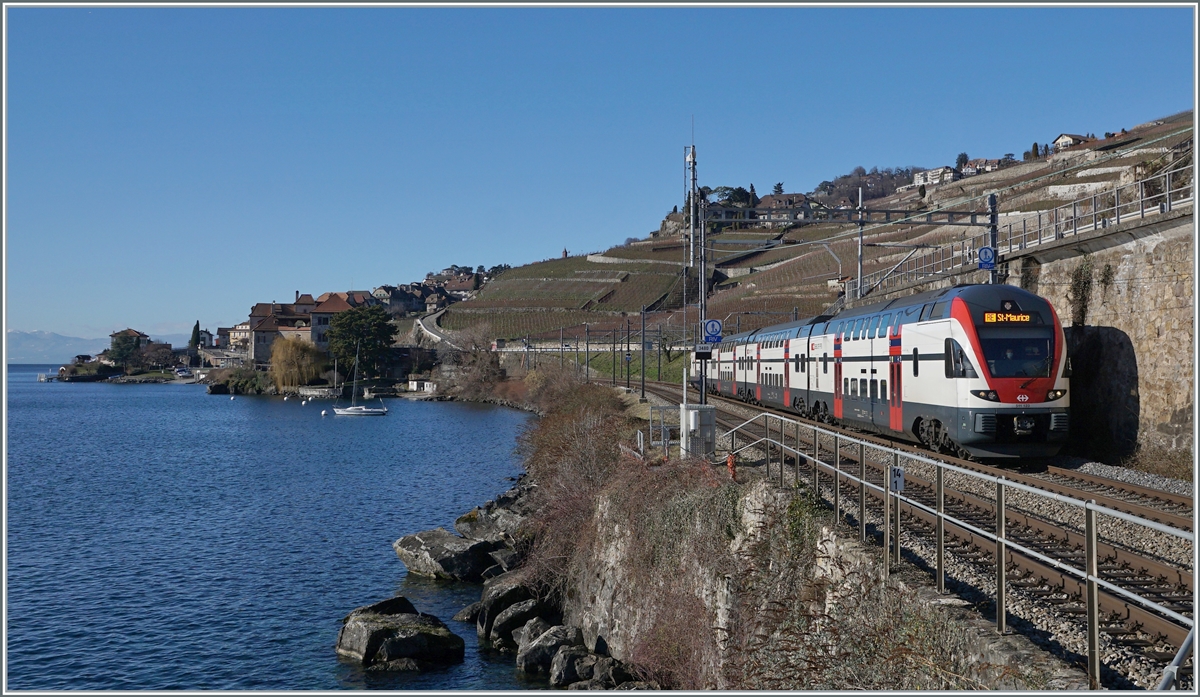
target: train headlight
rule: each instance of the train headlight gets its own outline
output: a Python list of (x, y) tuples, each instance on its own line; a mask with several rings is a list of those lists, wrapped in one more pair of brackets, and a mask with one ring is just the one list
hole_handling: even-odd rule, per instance
[(1046, 401), (1053, 401), (1058, 399), (1062, 397), (1066, 394), (1067, 390), (1063, 389), (1058, 389), (1054, 390), (1050, 390), (1047, 394)]
[(977, 397), (988, 401), (999, 402), (1001, 397), (993, 390), (970, 390), (971, 394)]

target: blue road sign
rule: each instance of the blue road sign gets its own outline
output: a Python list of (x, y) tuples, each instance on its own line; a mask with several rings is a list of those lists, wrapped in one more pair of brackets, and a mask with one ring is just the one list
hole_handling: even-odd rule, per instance
[(995, 250), (987, 245), (978, 249), (978, 268), (981, 270), (995, 270)]
[(723, 328), (723, 324), (721, 320), (714, 319), (710, 319), (705, 321), (704, 325), (705, 343), (719, 343), (721, 340), (721, 336)]

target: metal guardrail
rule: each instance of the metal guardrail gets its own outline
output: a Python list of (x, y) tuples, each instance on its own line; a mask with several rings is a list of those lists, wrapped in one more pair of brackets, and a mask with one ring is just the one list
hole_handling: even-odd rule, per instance
[(1194, 626), (1173, 660), (1164, 671), (1164, 675), (1156, 690), (1162, 691), (1175, 689), (1178, 675), (1178, 670), (1186, 660), (1188, 656), (1191, 652), (1191, 648), (1194, 641), (1195, 631)]
[[(945, 527), (948, 523), (995, 542), (997, 558), (1002, 561), (1008, 548), (1081, 580), (1086, 586), (1089, 676), (1094, 690), (1100, 687), (1098, 593), (1100, 588), (1191, 629), (1190, 638), (1195, 630), (1194, 620), (1148, 599), (1114, 585), (1099, 576), (1097, 515), (1105, 515), (1195, 543), (1195, 534), (1103, 506), (956, 466), (906, 451), (902, 451), (777, 415), (764, 412), (725, 432), (730, 439), (730, 452), (737, 454), (749, 448), (766, 445), (768, 478), (772, 464), (772, 448), (778, 456), (780, 484), (784, 483), (784, 453), (794, 454), (797, 464), (805, 457), (814, 462), (812, 490), (823, 497), (820, 481), (822, 469), (835, 478), (833, 504), (841, 519), (840, 485), (842, 478), (859, 484), (859, 541), (866, 541), (866, 493), (868, 489), (881, 493), (884, 503), (883, 545), (886, 557), (900, 561), (900, 502), (935, 516), (937, 523), (937, 555), (936, 570), (938, 591), (944, 593), (945, 565), (944, 547)], [(1031, 549), (1004, 535), (1005, 495), (1008, 490), (1016, 490), (1083, 509), (1085, 516), (1085, 569), (1079, 569)], [(884, 488), (866, 479), (866, 448), (884, 453), (884, 458), (897, 467), (900, 457), (934, 467), (936, 475), (936, 509), (893, 490), (890, 476), (884, 476)], [(996, 532), (986, 531), (946, 513), (944, 506), (944, 478), (948, 472), (995, 485)], [(846, 445), (858, 445), (859, 472), (857, 476), (821, 459), (819, 446), (822, 439), (831, 440), (837, 463)], [(998, 562), (996, 582), (997, 626), (1002, 633), (1006, 626), (1005, 591), (1005, 565)], [(809, 429), (812, 437), (812, 452), (803, 452), (784, 443), (785, 426), (792, 426), (795, 444), (799, 445), (801, 428)], [(737, 431), (761, 420), (766, 436), (738, 446)], [(1185, 642), (1163, 681), (1171, 677), (1186, 658), (1190, 640)], [(893, 523), (890, 511), (893, 497), (895, 501)], [(779, 438), (772, 437), (772, 421)], [(890, 540), (894, 526), (896, 544)]]
[[(1165, 213), (1194, 203), (1194, 184), (1191, 165), (1177, 167), (1132, 183), (1082, 197), (1058, 207), (1026, 216), (1020, 220), (999, 226), (997, 254), (1009, 254), (1085, 232), (1089, 232), (1132, 220)], [(906, 260), (896, 268), (868, 273), (860, 279), (850, 279), (846, 285), (846, 297), (857, 298), (860, 285), (864, 290), (864, 296), (876, 290), (886, 290), (915, 281), (957, 274), (977, 263), (977, 250), (989, 244), (989, 235), (985, 232), (960, 241), (939, 247)]]
[(1135, 219), (1145, 219), (1147, 215), (1164, 214), (1194, 201), (1192, 167), (1189, 165), (1175, 168), (1133, 183), (1078, 198), (1062, 206), (1027, 217), (1016, 223), (1008, 223), (1000, 228), (999, 253), (1010, 253), (1078, 234), (1105, 228)]

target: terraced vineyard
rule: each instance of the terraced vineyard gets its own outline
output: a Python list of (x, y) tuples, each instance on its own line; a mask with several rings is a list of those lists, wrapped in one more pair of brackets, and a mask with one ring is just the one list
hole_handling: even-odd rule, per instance
[[(581, 336), (585, 322), (598, 332), (624, 327), (629, 314), (637, 322), (643, 305), (653, 311), (647, 321), (695, 331), (696, 269), (682, 266), (689, 252), (686, 236), (627, 244), (609, 249), (593, 262), (584, 256), (548, 260), (509, 270), (485, 286), (475, 299), (454, 305), (441, 319), (441, 327), (453, 331), (487, 322), (499, 338), (555, 337), (561, 329)], [(863, 248), (863, 271), (868, 274), (893, 268), (920, 245), (937, 245), (948, 259), (968, 253), (966, 241), (984, 229), (928, 224), (921, 213), (939, 210), (984, 213), (986, 193), (1002, 190), (1000, 227), (1023, 216), (1062, 205), (1061, 194), (1051, 186), (1112, 183), (1153, 166), (1170, 147), (1189, 147), (1190, 131), (1174, 136), (1180, 118), (1171, 117), (1159, 124), (1097, 144), (1098, 158), (1138, 141), (1155, 143), (1154, 148), (1097, 163), (1033, 161), (930, 188), (923, 199), (915, 189), (867, 202), (867, 208), (912, 212), (905, 222), (868, 224), (863, 233), (869, 246)], [(822, 314), (838, 297), (828, 281), (857, 274), (857, 226), (854, 222), (827, 221), (786, 228), (722, 230), (708, 237), (710, 270), (718, 266), (717, 284), (708, 300), (708, 317), (725, 319), (728, 332), (739, 326), (743, 331), (787, 320), (794, 312), (803, 317)], [(755, 250), (751, 243), (779, 241), (777, 248)], [(685, 291), (690, 305), (686, 318), (681, 310)], [(1166, 134), (1175, 140), (1153, 140)]]

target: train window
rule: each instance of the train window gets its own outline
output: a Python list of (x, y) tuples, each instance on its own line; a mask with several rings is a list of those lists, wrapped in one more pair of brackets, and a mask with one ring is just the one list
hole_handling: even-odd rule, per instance
[(932, 304), (925, 304), (921, 309), (921, 313), (919, 317), (918, 321), (924, 321), (929, 319), (931, 312), (932, 308)]
[(898, 312), (895, 318), (893, 325), (893, 334), (899, 333), (899, 327), (903, 324), (904, 315)]
[(918, 348), (914, 347), (912, 354), (912, 369), (914, 377), (919, 375), (919, 353)]
[(930, 315), (930, 319), (940, 319), (946, 316), (946, 308), (948, 304), (948, 301), (944, 300), (934, 304)]
[[(881, 320), (881, 316), (876, 315), (871, 321), (870, 329), (868, 331), (868, 338), (874, 339), (876, 337), (877, 331), (880, 326)], [(880, 332), (879, 336), (881, 337), (884, 335)]]
[(945, 341), (945, 372), (947, 378), (974, 378), (978, 376), (967, 354), (958, 342), (948, 337)]
[(822, 372), (826, 374), (828, 373), (828, 353), (824, 353), (822, 357), (822, 365), (823, 369)]
[(888, 381), (886, 380), (880, 380), (879, 387), (880, 398), (886, 401), (891, 401), (891, 396), (887, 393)]
[(839, 336), (842, 334), (845, 322), (839, 322), (837, 325), (835, 332), (834, 331), (835, 336)]
[(793, 372), (800, 372), (801, 359), (800, 355), (796, 355), (793, 359)]
[(870, 379), (870, 399), (873, 401), (878, 398), (878, 381), (875, 379)]
[(857, 379), (852, 379), (846, 378), (843, 380), (848, 380), (849, 386), (849, 390), (848, 395), (852, 397), (857, 397)]
[(857, 340), (860, 338), (864, 320), (860, 318), (860, 319), (855, 322), (852, 330), (851, 331), (851, 340)]
[(866, 398), (868, 393), (868, 382), (867, 378), (859, 378), (860, 390), (859, 394), (864, 398)]
[(888, 330), (890, 323), (891, 318), (891, 314), (887, 313), (882, 316), (882, 320), (880, 324), (880, 329), (879, 338), (888, 338)]

